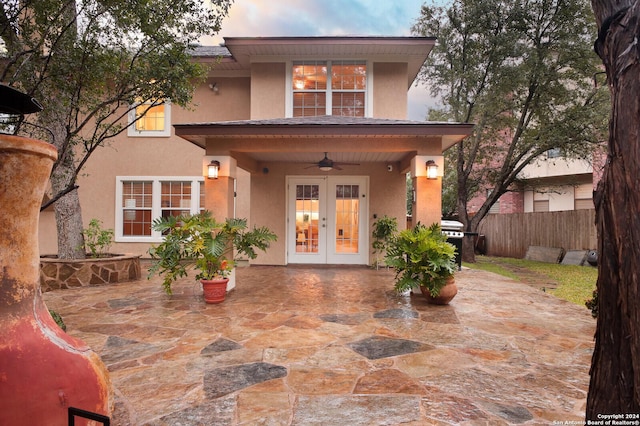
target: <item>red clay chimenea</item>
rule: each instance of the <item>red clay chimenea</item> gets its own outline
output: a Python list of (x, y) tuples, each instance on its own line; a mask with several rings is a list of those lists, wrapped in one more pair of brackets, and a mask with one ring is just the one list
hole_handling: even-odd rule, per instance
[[(53, 320), (42, 300), (39, 281), (39, 259), (38, 236), (39, 209), (52, 166), (57, 157), (56, 148), (46, 142), (0, 133), (0, 412), (0, 425), (68, 425), (68, 408), (73, 407), (106, 416), (111, 416), (111, 389), (108, 372), (99, 357), (81, 341), (64, 333)], [(0, 112), (23, 114), (39, 110), (39, 105), (31, 98), (7, 86), (0, 85)]]

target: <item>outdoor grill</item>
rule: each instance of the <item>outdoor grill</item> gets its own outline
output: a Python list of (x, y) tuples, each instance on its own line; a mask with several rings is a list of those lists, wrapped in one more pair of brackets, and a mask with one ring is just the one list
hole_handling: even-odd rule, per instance
[(453, 244), (456, 248), (456, 252), (455, 261), (458, 266), (458, 269), (461, 270), (462, 260), (462, 241), (464, 237), (463, 227), (464, 227), (463, 223), (457, 221), (449, 220), (442, 220), (441, 225), (442, 233), (447, 236), (447, 242)]

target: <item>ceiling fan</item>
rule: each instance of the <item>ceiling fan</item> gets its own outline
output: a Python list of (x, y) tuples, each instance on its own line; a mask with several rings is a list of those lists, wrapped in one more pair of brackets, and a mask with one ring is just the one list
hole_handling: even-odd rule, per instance
[(333, 169), (342, 170), (341, 165), (348, 165), (359, 166), (359, 163), (339, 162), (335, 162), (327, 157), (328, 152), (325, 152), (324, 158), (316, 163), (309, 163), (313, 166), (306, 167), (308, 168), (317, 167), (323, 171), (329, 171)]

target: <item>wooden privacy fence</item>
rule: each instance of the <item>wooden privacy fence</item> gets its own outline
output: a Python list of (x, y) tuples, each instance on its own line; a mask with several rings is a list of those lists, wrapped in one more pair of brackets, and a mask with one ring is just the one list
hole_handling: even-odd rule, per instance
[(523, 258), (529, 246), (559, 247), (566, 250), (597, 249), (597, 236), (595, 224), (595, 209), (588, 210), (503, 214), (490, 214), (484, 218), (479, 227), (479, 234), (485, 236), (486, 254), (492, 256)]

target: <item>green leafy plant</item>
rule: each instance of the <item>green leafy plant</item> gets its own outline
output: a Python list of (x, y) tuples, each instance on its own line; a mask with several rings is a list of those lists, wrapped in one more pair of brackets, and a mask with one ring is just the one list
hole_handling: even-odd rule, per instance
[(234, 267), (233, 253), (243, 254), (254, 260), (257, 256), (256, 249), (266, 251), (270, 243), (277, 240), (277, 236), (265, 227), (254, 227), (251, 231), (247, 231), (247, 219), (227, 219), (223, 222), (216, 221), (209, 211), (193, 215), (172, 216), (155, 219), (151, 227), (165, 236), (162, 243), (149, 249), (149, 253), (154, 261), (149, 271), (149, 278), (156, 274), (164, 275), (163, 288), (167, 294), (172, 294), (171, 285), (176, 279), (187, 276), (190, 268), (199, 270), (195, 278), (199, 280), (207, 280), (228, 276)]
[(56, 312), (50, 309), (49, 308), (49, 312), (52, 317), (58, 326), (64, 331), (66, 331), (66, 326), (61, 316)]
[(396, 270), (396, 281), (395, 288), (399, 293), (418, 287), (426, 287), (432, 296), (436, 297), (449, 278), (454, 274), (456, 268), (455, 257), (455, 247), (446, 241), (447, 237), (443, 235), (440, 226), (434, 222), (429, 228), (419, 223), (413, 228), (399, 232), (397, 236), (392, 239), (387, 250), (386, 260), (387, 264)]
[(96, 258), (106, 256), (113, 241), (114, 235), (114, 229), (102, 229), (102, 223), (100, 220), (93, 218), (89, 223), (88, 227), (83, 229), (83, 233), (85, 241), (85, 246), (89, 251), (90, 256)]
[(374, 239), (372, 245), (374, 254), (376, 255), (375, 264), (377, 270), (381, 262), (380, 257), (382, 254), (386, 254), (387, 248), (393, 237), (397, 232), (397, 219), (394, 217), (390, 217), (385, 215), (377, 220), (373, 223), (373, 228), (372, 235)]

